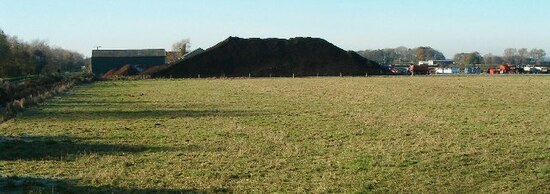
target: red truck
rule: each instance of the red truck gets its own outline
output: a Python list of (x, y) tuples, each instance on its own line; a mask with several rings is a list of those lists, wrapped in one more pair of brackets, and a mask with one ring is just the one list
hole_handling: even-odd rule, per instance
[(430, 73), (430, 70), (428, 66), (426, 65), (415, 65), (411, 64), (409, 67), (409, 72), (414, 72), (414, 75), (426, 75)]

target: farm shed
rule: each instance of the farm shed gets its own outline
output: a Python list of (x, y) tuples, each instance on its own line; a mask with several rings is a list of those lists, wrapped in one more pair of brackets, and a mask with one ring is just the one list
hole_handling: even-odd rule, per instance
[(128, 64), (132, 65), (139, 66), (145, 69), (152, 66), (166, 64), (166, 51), (163, 49), (143, 49), (141, 50), (93, 50), (91, 62), (92, 62), (92, 72), (99, 75), (103, 74), (108, 71), (112, 69), (119, 68), (123, 66)]

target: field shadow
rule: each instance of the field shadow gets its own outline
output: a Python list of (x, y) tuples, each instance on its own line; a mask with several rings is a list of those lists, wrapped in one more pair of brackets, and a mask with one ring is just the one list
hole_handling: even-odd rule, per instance
[(232, 193), (232, 189), (222, 188), (200, 189), (152, 189), (130, 188), (123, 188), (108, 186), (100, 186), (96, 187), (92, 186), (85, 186), (77, 185), (78, 181), (74, 180), (53, 179), (30, 177), (0, 177), (0, 193), (74, 193), (163, 193), (176, 194), (187, 193), (191, 194), (198, 193)]
[(128, 153), (163, 151), (169, 150), (168, 148), (144, 146), (126, 145), (91, 143), (78, 138), (61, 136), (42, 136), (20, 137), (12, 137), (0, 136), (0, 161), (31, 160), (73, 160), (80, 156), (89, 154), (112, 155)]
[(71, 109), (78, 108), (99, 107), (108, 109), (111, 108), (135, 108), (136, 106), (144, 108), (167, 107), (176, 107), (179, 109), (195, 109), (214, 108), (216, 107), (211, 105), (197, 104), (192, 104), (186, 103), (185, 105), (169, 103), (150, 100), (135, 100), (123, 101), (101, 100), (78, 100), (64, 99), (60, 99), (55, 101), (51, 101), (40, 105), (41, 108), (50, 108)]
[(230, 110), (203, 110), (185, 109), (163, 110), (117, 110), (115, 106), (110, 109), (94, 110), (49, 110), (31, 110), (27, 111), (25, 119), (40, 119), (53, 118), (57, 120), (75, 121), (84, 120), (125, 119), (133, 120), (134, 119), (163, 119), (186, 118), (213, 117), (232, 117), (255, 116), (264, 115), (265, 113), (258, 111)]

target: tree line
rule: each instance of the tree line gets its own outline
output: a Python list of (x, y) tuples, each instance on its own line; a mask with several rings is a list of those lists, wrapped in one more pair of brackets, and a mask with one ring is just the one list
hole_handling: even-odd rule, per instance
[(385, 65), (394, 64), (400, 64), (417, 63), (418, 61), (435, 60), (444, 60), (445, 56), (439, 51), (430, 47), (425, 47), (409, 48), (401, 46), (402, 47), (371, 50), (365, 50), (356, 52), (362, 56), (381, 64)]
[(6, 35), (0, 28), (0, 77), (14, 77), (30, 75), (55, 73), (55, 72), (78, 71), (86, 64), (86, 59), (82, 54), (72, 51), (56, 47), (49, 46), (47, 42), (42, 40), (35, 40), (28, 42), (21, 40), (18, 37)]
[[(499, 56), (489, 53), (482, 56), (479, 52), (463, 53), (454, 54), (453, 61), (460, 66), (463, 67), (479, 64), (493, 65), (500, 64), (525, 65), (530, 64), (539, 64), (544, 61), (546, 54), (545, 50), (536, 48), (530, 50), (526, 48), (522, 48), (518, 49), (514, 48), (506, 48), (503, 56)], [(443, 60), (447, 58), (439, 51), (430, 47), (418, 47), (416, 48), (398, 47), (396, 48), (392, 48), (358, 51), (359, 54), (380, 64), (386, 65), (393, 64), (407, 64), (412, 63), (416, 64), (420, 61), (433, 60)]]
[(505, 48), (503, 56), (498, 56), (491, 53), (486, 54), (482, 56), (479, 52), (467, 53), (459, 53), (454, 56), (453, 60), (457, 63), (462, 66), (466, 66), (476, 64), (485, 64), (490, 65), (501, 64), (524, 65), (529, 65), (541, 64), (544, 60), (546, 54), (545, 50), (536, 48), (530, 50), (526, 48), (522, 48), (518, 49), (514, 48)]

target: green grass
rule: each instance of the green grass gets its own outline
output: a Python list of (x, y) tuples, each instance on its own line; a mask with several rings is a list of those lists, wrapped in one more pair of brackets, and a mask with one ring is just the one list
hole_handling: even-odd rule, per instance
[(65, 95), (54, 98), (39, 106), (28, 110), (18, 118), (0, 125), (0, 175), (0, 188), (16, 190), (83, 192), (236, 192), (268, 192), (299, 193), (310, 192), (439, 193), (518, 192), (550, 193), (550, 77), (481, 77), (414, 77), (258, 79), (227, 79), (155, 80), (100, 82), (80, 86)]

